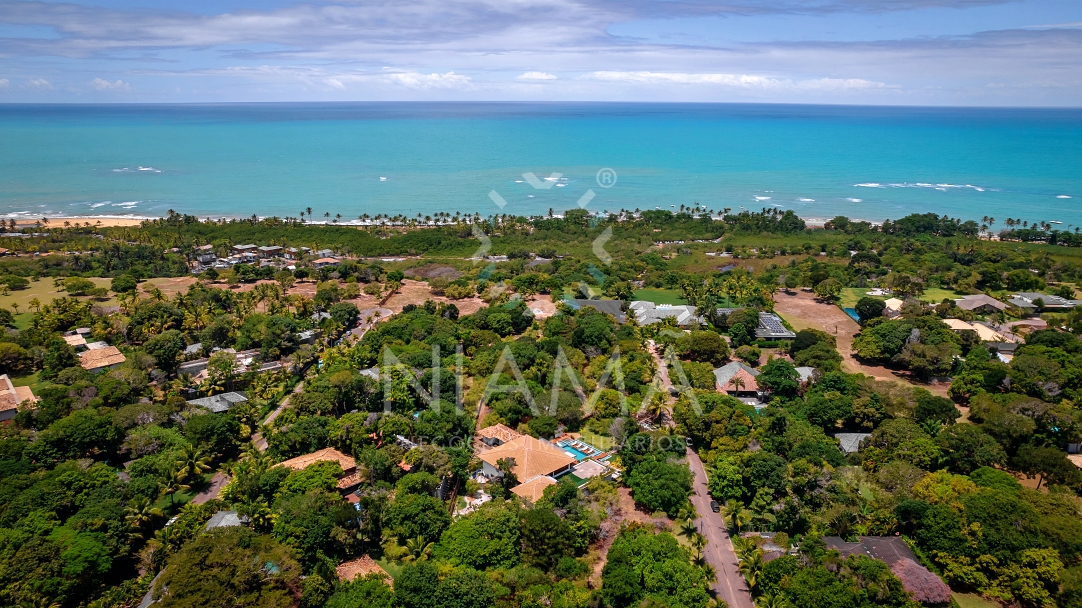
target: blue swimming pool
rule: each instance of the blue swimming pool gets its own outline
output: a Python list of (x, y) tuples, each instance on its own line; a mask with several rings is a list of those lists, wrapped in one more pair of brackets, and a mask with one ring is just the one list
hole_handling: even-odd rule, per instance
[(859, 322), (860, 319), (858, 314), (854, 308), (843, 308), (843, 311), (854, 320)]
[(581, 461), (596, 456), (603, 452), (590, 445), (580, 441), (571, 439), (563, 439), (556, 443), (562, 449), (578, 461)]

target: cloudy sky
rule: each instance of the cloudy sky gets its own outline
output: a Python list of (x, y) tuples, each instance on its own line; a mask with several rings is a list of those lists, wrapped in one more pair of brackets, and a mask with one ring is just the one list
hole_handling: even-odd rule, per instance
[(0, 102), (137, 102), (457, 100), (739, 101), (948, 105), (1082, 106), (1082, 0), (144, 0), (0, 1)]

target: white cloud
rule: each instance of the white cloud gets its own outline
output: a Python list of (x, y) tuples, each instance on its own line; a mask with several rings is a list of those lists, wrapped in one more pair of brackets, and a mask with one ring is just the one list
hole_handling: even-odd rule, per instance
[(747, 89), (806, 89), (831, 90), (887, 88), (888, 84), (861, 79), (848, 79), (826, 78), (799, 81), (744, 74), (648, 72), (644, 71), (598, 71), (584, 75), (582, 79), (638, 84), (662, 84), (711, 85)]
[(517, 80), (553, 80), (557, 79), (557, 76), (549, 73), (537, 71), (528, 71), (516, 77)]
[(344, 84), (337, 78), (326, 78), (323, 82), (333, 89), (340, 90), (345, 90), (346, 88)]
[(0, 80), (0, 88), (7, 88), (9, 84), (9, 80), (5, 78), (1, 79)]
[(384, 77), (389, 81), (413, 89), (421, 90), (434, 89), (467, 89), (472, 88), (471, 78), (464, 75), (456, 74), (452, 71), (444, 74), (433, 73), (427, 75), (413, 72), (389, 74)]
[(53, 89), (53, 87), (47, 80), (43, 79), (32, 79), (27, 81), (26, 88), (43, 89)]
[(92, 81), (92, 85), (99, 91), (130, 91), (132, 86), (128, 83), (119, 79), (113, 82), (100, 78), (96, 78)]

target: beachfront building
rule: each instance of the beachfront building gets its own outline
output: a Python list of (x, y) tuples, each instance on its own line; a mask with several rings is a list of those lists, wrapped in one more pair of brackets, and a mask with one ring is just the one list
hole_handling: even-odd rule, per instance
[(634, 301), (629, 304), (628, 312), (634, 315), (639, 325), (647, 325), (657, 323), (672, 317), (680, 327), (691, 326), (698, 327), (703, 323), (703, 319), (698, 315), (696, 306), (684, 305), (656, 304), (647, 301)]
[(360, 478), (357, 472), (355, 459), (333, 448), (326, 448), (316, 452), (296, 457), (282, 462), (275, 466), (285, 467), (295, 471), (302, 470), (318, 462), (337, 462), (343, 471), (343, 475), (339, 479), (336, 486), (340, 492), (348, 492), (360, 484)]
[(977, 294), (975, 295), (967, 295), (954, 300), (955, 305), (962, 310), (985, 314), (1007, 311), (1008, 305), (985, 294)]
[(103, 348), (92, 348), (80, 354), (80, 364), (86, 371), (96, 372), (117, 367), (126, 361), (126, 358), (121, 351), (114, 346), (107, 346)]
[(38, 400), (30, 388), (26, 386), (18, 387), (14, 386), (6, 373), (0, 376), (0, 422), (5, 422), (14, 418), (20, 407), (33, 407)]

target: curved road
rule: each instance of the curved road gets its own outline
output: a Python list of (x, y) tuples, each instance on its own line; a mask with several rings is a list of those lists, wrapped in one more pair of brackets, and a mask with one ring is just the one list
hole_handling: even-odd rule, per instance
[(693, 493), (690, 498), (699, 516), (695, 523), (708, 541), (703, 554), (716, 571), (718, 577), (713, 586), (718, 598), (725, 601), (730, 608), (754, 608), (754, 604), (744, 579), (738, 568), (738, 561), (733, 549), (721, 514), (712, 512), (710, 508), (710, 497), (707, 491), (707, 478), (702, 462), (697, 454), (689, 449), (687, 453), (688, 462), (694, 475)]

